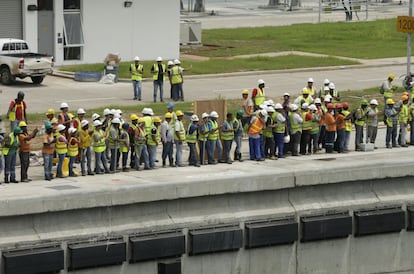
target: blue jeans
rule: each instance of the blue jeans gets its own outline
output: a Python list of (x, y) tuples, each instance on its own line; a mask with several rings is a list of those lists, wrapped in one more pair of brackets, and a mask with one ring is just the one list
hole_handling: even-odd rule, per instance
[(141, 99), (142, 91), (142, 81), (132, 80), (133, 86), (133, 90), (134, 94), (133, 92), (134, 99), (139, 99), (139, 100)]
[(8, 182), (10, 178), (10, 181), (14, 181), (16, 178), (15, 172), (16, 158), (16, 153), (10, 153), (12, 154), (5, 155), (5, 182)]
[(144, 168), (148, 169), (149, 167), (149, 157), (147, 148), (146, 144), (142, 144), (144, 145), (136, 145), (135, 148), (135, 169), (138, 170), (139, 170), (140, 160), (142, 155), (144, 162)]
[(75, 160), (76, 156), (70, 156), (69, 159), (69, 176), (74, 175), (73, 170), (73, 165), (75, 162)]
[(45, 179), (52, 179), (52, 175), (53, 159), (53, 154), (43, 154), (44, 165), (44, 169)]
[(151, 145), (147, 145), (148, 152), (149, 156), (149, 166), (150, 168), (154, 168), (155, 167), (155, 163), (157, 156), (157, 146)]
[(200, 141), (199, 139), (198, 143), (199, 141), (199, 150), (200, 164), (204, 164), (205, 153), (206, 149), (206, 145), (207, 141)]
[(119, 158), (118, 157), (119, 149), (117, 148), (111, 148), (110, 151), (111, 151), (110, 160), (110, 168), (109, 168), (111, 172), (115, 172), (117, 165), (118, 167), (118, 162)]
[(345, 129), (341, 129), (337, 130), (337, 138), (336, 140), (338, 144), (338, 152), (340, 153), (344, 152), (345, 142), (344, 143), (345, 139)]
[(100, 162), (101, 162), (103, 166), (103, 170), (107, 173), (109, 172), (107, 164), (107, 160), (105, 151), (101, 152), (95, 152), (95, 172), (97, 173), (101, 173), (102, 171), (100, 164)]
[(207, 140), (207, 146), (206, 146), (208, 158), (208, 163), (213, 163), (214, 161), (214, 154), (216, 147), (217, 149), (217, 154), (219, 159), (223, 158), (222, 157), (222, 147), (221, 143), (219, 139), (215, 140)]
[(363, 143), (363, 126), (357, 125), (355, 125), (355, 150), (360, 149), (360, 144)]
[(157, 94), (158, 88), (160, 91), (160, 101), (163, 102), (163, 85), (164, 81), (162, 80), (154, 80), (153, 83), (154, 88), (153, 97), (154, 102), (158, 101), (157, 100)]
[(350, 138), (351, 131), (349, 131), (345, 130), (344, 144), (344, 148), (347, 152), (349, 150), (349, 146)]
[(62, 168), (63, 164), (66, 154), (57, 154), (58, 158), (57, 172), (57, 176), (59, 177), (63, 176), (62, 172)]
[(277, 156), (280, 158), (282, 158), (284, 153), (284, 133), (273, 133), (274, 135), (275, 143), (275, 147), (277, 147)]
[(163, 165), (167, 158), (168, 157), (170, 165), (174, 164), (173, 163), (173, 142), (167, 142), (163, 143), (162, 157)]
[(333, 131), (326, 131), (325, 140), (325, 147), (326, 153), (332, 153), (334, 149), (335, 133), (337, 132)]
[(174, 140), (174, 142), (176, 146), (176, 165), (182, 165), (182, 152), (183, 146), (182, 141), (180, 144), (178, 140)]
[(81, 153), (81, 169), (82, 175), (86, 173), (85, 166), (85, 161), (86, 159), (87, 169), (87, 173), (90, 174), (92, 173), (91, 162), (91, 148), (89, 147), (85, 148), (82, 148), (80, 149)]
[(225, 156), (224, 160), (227, 162), (231, 161), (230, 155), (231, 149), (232, 144), (233, 140), (225, 140), (223, 141), (224, 145), (224, 148)]
[(235, 153), (239, 154), (241, 153), (242, 145), (242, 134), (238, 134), (234, 136), (234, 140), (236, 145), (235, 152)]
[(265, 157), (261, 155), (261, 138), (255, 138), (249, 137), (249, 148), (250, 160), (257, 160)]
[(388, 148), (391, 144), (392, 142), (392, 146), (396, 146), (397, 144), (396, 137), (397, 139), (397, 125), (393, 125), (392, 127), (388, 126), (387, 125), (386, 136), (386, 145)]
[(310, 138), (308, 148), (308, 153), (312, 153), (310, 152), (316, 153), (318, 150), (318, 132), (316, 133), (312, 133), (311, 131), (310, 136)]
[(195, 165), (197, 164), (196, 149), (196, 143), (187, 143), (189, 147), (189, 157), (188, 162), (189, 160), (189, 165)]

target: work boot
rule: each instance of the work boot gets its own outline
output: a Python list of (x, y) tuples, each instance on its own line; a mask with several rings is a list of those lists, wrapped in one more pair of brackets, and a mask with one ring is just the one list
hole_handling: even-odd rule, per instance
[(162, 167), (165, 168), (166, 166), (166, 161), (164, 160), (162, 160)]
[(243, 162), (242, 157), (242, 153), (240, 153), (239, 152), (238, 157), (239, 162)]
[(235, 152), (234, 153), (234, 157), (233, 157), (235, 161), (238, 160), (240, 159), (238, 159), (239, 155), (239, 154)]

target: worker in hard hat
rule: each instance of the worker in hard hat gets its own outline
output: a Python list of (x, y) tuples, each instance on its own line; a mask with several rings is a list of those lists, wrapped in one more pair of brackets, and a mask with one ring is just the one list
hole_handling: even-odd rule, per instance
[(328, 87), (330, 83), (329, 79), (324, 79), (323, 84), (319, 90), (319, 91), (316, 97), (318, 98), (322, 98), (326, 95), (325, 91), (328, 90), (329, 92), (329, 87)]
[(233, 118), (233, 114), (229, 112), (229, 113), (226, 114), (226, 118), (223, 122), (223, 123), (221, 127), (221, 140), (223, 141), (224, 147), (224, 161), (229, 164), (233, 164), (230, 156), (231, 148), (233, 141), (234, 137)]
[(120, 143), (120, 134), (121, 122), (119, 118), (113, 118), (111, 121), (111, 126), (109, 127), (108, 136), (108, 141), (110, 152), (110, 173), (115, 173), (117, 167), (119, 163), (119, 159), (120, 155), (119, 153)]
[(19, 147), (19, 140), (18, 135), (22, 133), (22, 129), (18, 126), (17, 126), (13, 128), (11, 133), (5, 138), (4, 143), (3, 154), (4, 152), (5, 165), (4, 182), (7, 183), (18, 183), (15, 172), (16, 160), (17, 151)]
[(8, 110), (6, 116), (8, 120), (9, 118), (10, 124), (10, 128), (12, 131), (14, 127), (18, 126), (18, 125), (20, 121), (25, 121), (27, 124), (27, 118), (26, 113), (27, 105), (25, 101), (24, 100), (25, 93), (23, 91), (19, 91), (16, 98), (10, 102)]
[(58, 116), (58, 124), (61, 124), (65, 126), (65, 128), (63, 132), (65, 136), (65, 138), (68, 138), (68, 129), (71, 127), (72, 119), (70, 116), (69, 110), (69, 106), (66, 102), (62, 102), (60, 106), (60, 109), (61, 111)]
[(382, 84), (380, 88), (380, 93), (383, 94), (384, 98), (384, 102), (386, 102), (386, 100), (393, 97), (393, 93), (397, 90), (397, 87), (392, 85), (393, 80), (395, 79), (395, 75), (392, 73), (390, 73), (387, 78)]
[(45, 126), (45, 133), (42, 137), (42, 153), (44, 169), (44, 178), (49, 181), (53, 179), (52, 169), (53, 165), (53, 157), (55, 149), (55, 145), (56, 139), (54, 138), (53, 131), (53, 127), (51, 123), (46, 121)]
[(140, 170), (140, 160), (142, 157), (144, 164), (144, 170), (148, 170), (150, 169), (149, 164), (149, 157), (148, 153), (147, 144), (146, 146), (148, 136), (147, 136), (145, 123), (145, 119), (141, 116), (138, 120), (138, 126), (134, 133), (135, 155), (135, 162), (134, 160), (136, 170)]
[(367, 118), (367, 114), (368, 102), (366, 99), (362, 99), (359, 108), (356, 110), (354, 114), (355, 118), (354, 125), (355, 123), (355, 151), (361, 151), (361, 147), (360, 146), (364, 141), (363, 142), (364, 137), (363, 130), (366, 123)]
[(210, 114), (210, 119), (208, 123), (209, 133), (207, 138), (207, 142), (206, 146), (208, 159), (208, 164), (216, 164), (217, 162), (214, 158), (215, 151), (217, 148), (218, 161), (220, 162), (224, 162), (222, 159), (222, 150), (223, 150), (220, 139), (219, 138), (219, 127), (218, 122), (217, 120), (219, 116), (217, 112), (213, 110)]
[(300, 111), (297, 104), (291, 104), (289, 108), (290, 110), (289, 114), (290, 128), (290, 142), (289, 144), (292, 155), (293, 156), (299, 156), (298, 152), (301, 138), (303, 118), (301, 116)]
[(130, 145), (129, 130), (129, 123), (124, 122), (121, 126), (120, 135), (119, 143), (120, 141), (120, 146), (119, 150), (122, 157), (122, 171), (124, 172), (128, 172), (129, 168), (127, 166), (128, 157), (130, 149)]
[(79, 147), (80, 154), (81, 172), (82, 176), (89, 175), (94, 175), (94, 173), (92, 169), (92, 151), (91, 144), (92, 146), (91, 137), (92, 135), (94, 130), (93, 129), (89, 124), (88, 120), (84, 119), (80, 122), (78, 129), (79, 142), (80, 140)]
[(174, 60), (174, 65), (169, 71), (169, 77), (171, 85), (172, 93), (172, 98), (175, 102), (179, 100), (184, 101), (183, 82), (183, 73), (184, 69), (181, 66), (181, 62), (177, 59)]
[(349, 151), (349, 147), (350, 137), (352, 130), (352, 115), (353, 115), (349, 109), (349, 103), (347, 102), (342, 103), (343, 107), (342, 113), (344, 114), (345, 118), (345, 127), (344, 146), (344, 151), (348, 152)]
[[(95, 156), (95, 173), (98, 174), (109, 173), (109, 170), (107, 164), (107, 160), (105, 150), (106, 152), (106, 134), (102, 128), (103, 124), (100, 120), (96, 120), (92, 123), (94, 123), (94, 131), (92, 136), (93, 148)], [(101, 168), (101, 163), (102, 165), (103, 168)]]
[(73, 127), (72, 127), (68, 129), (68, 131), (69, 137), (67, 145), (67, 155), (69, 158), (69, 166), (68, 164), (69, 170), (69, 176), (72, 177), (77, 177), (77, 173), (76, 175), (73, 170), (73, 166), (75, 163), (75, 159), (79, 152), (79, 142), (77, 129)]
[(403, 94), (401, 97), (402, 104), (399, 108), (399, 123), (400, 127), (398, 139), (398, 144), (402, 147), (408, 147), (406, 140), (407, 131), (409, 116), (409, 107), (408, 105), (409, 99), (408, 95)]
[(199, 155), (200, 165), (204, 165), (205, 163), (205, 157), (207, 149), (207, 140), (209, 133), (209, 114), (207, 113), (202, 113), (202, 120), (198, 128), (198, 137), (199, 151)]
[(157, 102), (157, 98), (158, 88), (160, 92), (159, 96), (160, 102), (163, 102), (163, 92), (164, 80), (166, 76), (166, 67), (165, 63), (161, 62), (163, 61), (162, 57), (157, 57), (155, 61), (157, 62), (153, 64), (151, 68), (151, 72), (153, 76), (153, 85), (154, 89), (153, 94), (153, 103)]
[(232, 121), (233, 125), (234, 133), (234, 140), (236, 145), (234, 153), (234, 161), (238, 160), (238, 161), (242, 162), (242, 154), (241, 149), (242, 145), (243, 129), (242, 118), (243, 120), (244, 111), (240, 109), (236, 111), (236, 118)]
[(310, 92), (308, 88), (303, 88), (302, 93), (301, 95), (297, 97), (294, 101), (294, 105), (295, 103), (300, 109), (302, 105), (303, 104), (305, 103), (309, 105), (308, 106), (313, 103), (313, 98), (310, 94)]
[(142, 97), (142, 78), (144, 71), (143, 63), (142, 65), (140, 62), (140, 58), (137, 56), (134, 57), (134, 62), (130, 64), (129, 71), (131, 79), (133, 86), (133, 100), (137, 100), (141, 101)]
[(249, 150), (250, 160), (263, 161), (265, 160), (265, 156), (262, 149), (261, 144), (262, 133), (265, 126), (267, 115), (268, 115), (266, 109), (262, 109), (258, 111), (256, 115), (252, 117), (247, 131), (249, 138)]
[(197, 134), (199, 126), (199, 119), (197, 115), (193, 114), (190, 119), (190, 123), (191, 122), (188, 126), (187, 134), (186, 137), (186, 141), (189, 148), (189, 155), (188, 159), (189, 163), (190, 166), (199, 167), (200, 167), (199, 161), (197, 159), (196, 142), (197, 144)]
[(307, 103), (303, 103), (301, 107), (301, 116), (303, 121), (302, 126), (302, 130), (300, 142), (300, 146), (299, 153), (302, 155), (306, 155), (307, 151), (310, 150), (310, 136), (312, 128), (312, 124), (313, 116), (309, 109), (309, 105)]
[(161, 141), (163, 145), (162, 156), (162, 167), (166, 167), (166, 162), (168, 156), (168, 158), (170, 167), (175, 167), (173, 155), (174, 133), (174, 125), (172, 122), (172, 113), (168, 112), (164, 114), (164, 120), (161, 125)]
[(410, 133), (410, 145), (414, 145), (414, 97), (410, 97), (413, 99), (411, 99), (412, 101), (409, 107), (409, 115)]
[(334, 148), (338, 153), (344, 153), (345, 151), (345, 116), (342, 111), (343, 111), (343, 105), (340, 103), (336, 103), (335, 106), (335, 110), (334, 115), (336, 126), (336, 138)]
[(284, 154), (284, 139), (285, 135), (288, 135), (287, 128), (287, 124), (286, 115), (284, 110), (282, 104), (278, 103), (276, 103), (274, 108), (276, 112), (273, 115), (276, 126), (273, 129), (273, 136), (275, 143), (275, 149), (278, 149), (276, 150), (274, 155), (278, 158), (283, 158)]
[(67, 144), (68, 144), (68, 140), (65, 135), (65, 131), (67, 133), (66, 126), (62, 124), (58, 124), (56, 131), (57, 131), (56, 143), (55, 144), (56, 153), (58, 158), (57, 173), (56, 177), (59, 178), (63, 178), (63, 163), (65, 158), (68, 151)]
[(179, 167), (183, 167), (184, 165), (182, 159), (183, 148), (183, 144), (186, 140), (186, 131), (182, 122), (184, 114), (181, 110), (177, 110), (176, 113), (177, 117), (177, 121), (175, 122), (174, 131), (174, 141), (176, 148), (176, 166)]
[(276, 150), (275, 149), (275, 143), (273, 135), (273, 131), (276, 126), (274, 112), (275, 114), (275, 110), (273, 106), (267, 106), (264, 108), (267, 112), (267, 114), (265, 123), (264, 128), (262, 133), (263, 137), (264, 145), (264, 154), (266, 158), (273, 160), (277, 160), (277, 158), (275, 154)]
[(249, 98), (249, 90), (245, 89), (242, 92), (242, 101), (241, 105), (243, 113), (242, 121), (243, 127), (249, 124), (250, 119), (253, 114), (254, 110), (254, 105), (252, 99)]
[(332, 82), (330, 82), (328, 86), (329, 90), (329, 93), (332, 97), (333, 101), (339, 102), (340, 101), (340, 97), (339, 93), (336, 89), (336, 87), (334, 83)]
[(22, 129), (22, 133), (18, 135), (20, 148), (19, 146), (19, 155), (21, 166), (21, 182), (28, 182), (32, 180), (28, 178), (28, 170), (30, 163), (31, 141), (36, 135), (38, 133), (38, 129), (36, 128), (29, 134), (27, 127), (27, 125), (25, 121), (20, 121), (18, 126)]
[(366, 125), (367, 123), (366, 136), (366, 143), (370, 143), (373, 144), (375, 149), (377, 148), (375, 145), (376, 138), (378, 129), (378, 117), (381, 113), (378, 109), (378, 102), (375, 98), (370, 101), (370, 105), (367, 109), (367, 118)]
[(263, 79), (259, 79), (258, 82), (258, 86), (253, 89), (252, 92), (251, 98), (252, 98), (254, 109), (254, 111), (258, 110), (260, 105), (264, 102), (266, 97), (265, 92), (265, 82)]
[[(314, 83), (314, 79), (310, 77), (307, 81), (307, 85), (304, 87), (302, 91), (305, 89), (307, 89), (309, 93), (310, 96), (313, 97), (314, 97), (316, 92), (315, 93), (315, 89), (313, 85)], [(310, 104), (309, 102), (308, 104)]]
[(397, 137), (398, 117), (399, 113), (398, 112), (394, 107), (395, 102), (392, 98), (388, 98), (385, 103), (386, 103), (386, 105), (384, 111), (385, 118), (387, 127), (386, 136), (386, 147), (391, 149), (393, 147), (400, 147), (397, 143)]
[(323, 112), (322, 116), (324, 120), (326, 125), (325, 144), (325, 152), (328, 153), (333, 153), (334, 149), (335, 136), (336, 132), (336, 123), (334, 115), (334, 104), (332, 103), (328, 103), (327, 106), (327, 111)]
[(311, 104), (308, 108), (309, 112), (312, 116), (312, 118), (310, 124), (311, 128), (310, 133), (310, 138), (308, 148), (308, 153), (314, 153), (314, 154), (318, 153), (318, 144), (319, 128), (320, 116), (317, 111), (318, 111), (318, 109), (315, 104)]
[(157, 158), (157, 149), (159, 144), (161, 140), (160, 133), (161, 118), (157, 116), (156, 116), (154, 117), (153, 118), (153, 123), (152, 127), (150, 131), (150, 134), (147, 139), (147, 147), (149, 155), (149, 163), (150, 169), (153, 169), (157, 166), (155, 165)]

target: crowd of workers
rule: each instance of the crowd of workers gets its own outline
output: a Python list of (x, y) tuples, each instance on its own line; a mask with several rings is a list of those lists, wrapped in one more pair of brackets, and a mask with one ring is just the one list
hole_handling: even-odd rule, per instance
[[(387, 127), (386, 140), (386, 148), (407, 147), (406, 136), (408, 126), (414, 127), (414, 104), (409, 104), (410, 93), (406, 91), (400, 96), (392, 84), (395, 76), (391, 73), (381, 86), (380, 92), (384, 97), (385, 109), (379, 110), (376, 98), (369, 101), (363, 99), (355, 110), (351, 111), (348, 102), (343, 102), (333, 83), (326, 79), (320, 89), (315, 89), (313, 79), (309, 78), (300, 95), (292, 101), (290, 93), (285, 93), (280, 101), (276, 103), (266, 97), (264, 81), (260, 79), (256, 88), (242, 91), (241, 108), (234, 113), (226, 113), (222, 123), (218, 122), (219, 114), (215, 111), (202, 113), (200, 118), (195, 113), (186, 121), (181, 110), (174, 111), (174, 103), (168, 103), (167, 110), (163, 117), (155, 116), (151, 108), (144, 108), (140, 114), (131, 114), (127, 119), (119, 109), (105, 109), (102, 116), (96, 112), (87, 120), (85, 109), (79, 108), (76, 112), (76, 116), (71, 114), (67, 103), (61, 103), (59, 114), (52, 109), (47, 110), (46, 117), (41, 133), (45, 180), (52, 180), (54, 176), (52, 169), (54, 161), (57, 161), (56, 177), (60, 178), (64, 177), (64, 165), (68, 165), (68, 177), (91, 175), (143, 169), (147, 170), (156, 168), (160, 151), (162, 167), (184, 167), (183, 148), (185, 142), (189, 147), (188, 165), (197, 167), (222, 163), (232, 164), (233, 160), (243, 162), (241, 149), (243, 136), (248, 136), (249, 152), (249, 160), (262, 161), (266, 159), (276, 160), (290, 155), (295, 156), (319, 153), (324, 149), (326, 153), (344, 153), (349, 151), (349, 141), (353, 126), (355, 130), (355, 150), (360, 151), (369, 142), (375, 147), (379, 116), (384, 113), (384, 122)], [(21, 165), (21, 182), (30, 181), (27, 174), (29, 166), (30, 142), (39, 132), (37, 128), (30, 134), (27, 129), (25, 94), (20, 90), (15, 100), (11, 101), (7, 115), (10, 121), (11, 133), (0, 137), (5, 162), (4, 183), (17, 183), (15, 171), (16, 155), (19, 154)], [(75, 162), (80, 162), (80, 174), (74, 171)], [(412, 130), (409, 143), (414, 144), (414, 135)], [(396, 103), (392, 99), (399, 95), (401, 100)], [(364, 128), (367, 136), (364, 143)], [(231, 154), (234, 141), (236, 147)]]

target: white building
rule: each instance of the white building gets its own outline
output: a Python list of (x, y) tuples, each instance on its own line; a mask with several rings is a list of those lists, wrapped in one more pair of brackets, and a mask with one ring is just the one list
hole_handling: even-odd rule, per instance
[(143, 60), (154, 60), (157, 56), (161, 56), (165, 59), (179, 58), (180, 30), (180, 0), (0, 0), (0, 38), (19, 38), (27, 40), (32, 50), (41, 53), (45, 53), (55, 56), (56, 65), (86, 63), (99, 63), (103, 61), (108, 53), (118, 53), (123, 61), (130, 60), (137, 55)]

